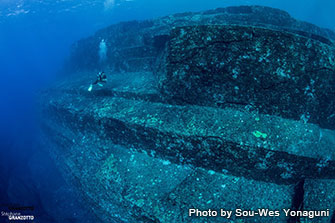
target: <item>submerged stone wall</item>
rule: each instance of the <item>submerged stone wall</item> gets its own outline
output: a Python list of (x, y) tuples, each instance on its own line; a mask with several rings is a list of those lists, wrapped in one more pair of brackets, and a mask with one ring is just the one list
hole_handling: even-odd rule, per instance
[(166, 98), (179, 104), (193, 104), (218, 107), (226, 107), (230, 106), (239, 107), (249, 106), (253, 109), (257, 109), (261, 113), (269, 114), (297, 120), (304, 119), (309, 122), (317, 124), (324, 128), (335, 129), (335, 47), (293, 34), (261, 28), (236, 26), (192, 26), (173, 29), (167, 52), (161, 66), (160, 87)]
[[(170, 31), (175, 27), (199, 25), (236, 25), (262, 27), (277, 30), (286, 31), (311, 38), (327, 44), (333, 44), (335, 38), (335, 34), (329, 30), (320, 28), (312, 24), (296, 20), (284, 11), (267, 7), (255, 6), (243, 6), (239, 7), (231, 7), (195, 13), (191, 12), (187, 13), (180, 13), (152, 20), (125, 22), (108, 27), (97, 32), (95, 35), (77, 42), (72, 47), (70, 57), (65, 69), (71, 72), (81, 70), (110, 69), (116, 72), (126, 72), (149, 71), (155, 70), (157, 57), (165, 47), (165, 43), (169, 40)], [(107, 59), (106, 63), (100, 63), (98, 54), (99, 48), (99, 44), (103, 38), (107, 45)]]

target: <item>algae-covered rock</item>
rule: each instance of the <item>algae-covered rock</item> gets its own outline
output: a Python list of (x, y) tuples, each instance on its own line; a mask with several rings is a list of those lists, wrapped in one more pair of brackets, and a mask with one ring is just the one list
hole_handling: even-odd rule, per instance
[(252, 27), (230, 26), (192, 26), (173, 29), (171, 33), (171, 39), (165, 61), (165, 66), (161, 66), (163, 74), (160, 74), (160, 85), (164, 94), (170, 101), (180, 104), (193, 104), (218, 107), (241, 106), (249, 106), (253, 109), (257, 109), (261, 113), (269, 114), (297, 120), (304, 119), (309, 122), (318, 124), (324, 128), (335, 129), (335, 47), (309, 39), (285, 32)]
[[(255, 6), (225, 8), (195, 13), (182, 13), (147, 21), (122, 23), (111, 26), (97, 32), (94, 36), (81, 40), (74, 45), (67, 67), (69, 75), (41, 93), (41, 121), (42, 141), (59, 167), (66, 179), (75, 186), (100, 221), (105, 222), (275, 222), (297, 222), (305, 219), (286, 215), (284, 210), (300, 211), (305, 209), (323, 208), (323, 202), (333, 202), (331, 194), (332, 182), (335, 177), (335, 119), (334, 32), (295, 20), (285, 12), (271, 8)], [(95, 86), (90, 92), (86, 89), (94, 81), (96, 70), (105, 69), (109, 81), (103, 86)], [(99, 60), (98, 49), (103, 38), (107, 47), (107, 56), (104, 65)], [(239, 209), (257, 215), (238, 217)], [(218, 212), (218, 216), (206, 216), (209, 210)], [(260, 216), (263, 210), (271, 211), (271, 216)], [(200, 211), (197, 217), (191, 209)], [(325, 223), (331, 218), (323, 218)], [(232, 215), (227, 218), (228, 210)]]
[[(322, 222), (334, 222), (335, 218), (335, 207), (334, 209), (335, 201), (335, 196), (334, 192), (335, 186), (335, 181), (332, 179), (327, 179), (323, 180), (306, 180), (303, 187), (304, 191), (304, 210), (312, 211), (311, 214), (313, 217), (313, 221)], [(304, 219), (308, 219), (308, 217), (304, 217)]]
[[(293, 183), (302, 176), (311, 178), (332, 177), (335, 172), (335, 166), (333, 160), (335, 156), (335, 141), (333, 137), (334, 131), (323, 129), (315, 125), (272, 116), (262, 115), (253, 112), (236, 110), (231, 108), (223, 109), (209, 107), (188, 105), (184, 106), (171, 105), (124, 98), (101, 98), (97, 100), (87, 100), (82, 104), (83, 96), (70, 94), (59, 97), (54, 97), (52, 103), (47, 106), (49, 113), (49, 119), (55, 119), (67, 126), (71, 122), (72, 127), (80, 129), (84, 131), (98, 127), (103, 134), (97, 137), (107, 139), (114, 143), (140, 152), (144, 152), (174, 163), (187, 164), (220, 172), (225, 168), (236, 175), (269, 182), (284, 183)], [(328, 165), (320, 167), (319, 162), (330, 159)], [(260, 135), (254, 133), (258, 131)]]
[(220, 8), (202, 12), (197, 12), (181, 13), (150, 20), (125, 22), (113, 25), (99, 31), (93, 36), (79, 41), (74, 44), (71, 49), (71, 55), (67, 64), (66, 69), (70, 71), (102, 69), (102, 65), (99, 60), (99, 45), (102, 39), (106, 42), (107, 48), (107, 60), (104, 66), (116, 72), (127, 72), (150, 71), (155, 70), (157, 56), (160, 54), (170, 37), (170, 31), (176, 27), (200, 25), (238, 25), (268, 28), (274, 30), (284, 30), (299, 35), (308, 37), (327, 44), (332, 44), (335, 39), (335, 35), (331, 30), (323, 29), (309, 23), (299, 21), (291, 17), (288, 13), (281, 10), (259, 6), (243, 6), (237, 7)]
[[(49, 149), (60, 165), (60, 169), (67, 178), (76, 185), (92, 209), (103, 222), (205, 222), (229, 222), (239, 219), (235, 215), (235, 209), (252, 210), (259, 208), (278, 209), (291, 208), (291, 199), (295, 193), (292, 185), (281, 185), (248, 179), (244, 177), (233, 176), (228, 170), (215, 171), (186, 165), (176, 164), (165, 159), (151, 157), (156, 152), (146, 153), (133, 151), (132, 149), (115, 145), (112, 140), (108, 140), (100, 135), (96, 135), (96, 131), (74, 128), (72, 124), (58, 126), (59, 122), (50, 120), (43, 125), (44, 132), (48, 134), (43, 140), (48, 141)], [(201, 210), (206, 210), (210, 208), (220, 213), (221, 209), (234, 212), (230, 219), (225, 216), (214, 218), (188, 216), (188, 211), (193, 208), (197, 208)], [(274, 217), (266, 217), (260, 218), (256, 216), (255, 218), (247, 218), (249, 222), (273, 222)], [(283, 214), (275, 219), (282, 221), (288, 220)], [(61, 149), (67, 149), (66, 156)]]

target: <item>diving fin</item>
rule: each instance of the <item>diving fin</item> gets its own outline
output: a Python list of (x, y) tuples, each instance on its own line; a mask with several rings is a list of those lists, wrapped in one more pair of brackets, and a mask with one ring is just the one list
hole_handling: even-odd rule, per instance
[(88, 89), (89, 92), (91, 92), (93, 87), (93, 85), (91, 84)]

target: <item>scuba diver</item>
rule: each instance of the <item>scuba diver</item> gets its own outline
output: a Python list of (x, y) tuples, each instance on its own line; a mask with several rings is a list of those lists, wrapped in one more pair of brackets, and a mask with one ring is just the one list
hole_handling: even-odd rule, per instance
[(97, 74), (97, 78), (95, 82), (94, 82), (89, 86), (88, 91), (92, 91), (93, 85), (97, 85), (96, 84), (102, 87), (104, 83), (108, 82), (107, 81), (107, 77), (106, 74), (102, 71)]

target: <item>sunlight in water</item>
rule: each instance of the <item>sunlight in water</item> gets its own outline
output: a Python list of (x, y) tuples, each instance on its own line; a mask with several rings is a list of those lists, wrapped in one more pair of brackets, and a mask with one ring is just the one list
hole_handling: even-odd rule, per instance
[(104, 4), (104, 8), (105, 10), (109, 10), (113, 8), (115, 5), (115, 0), (105, 0)]

